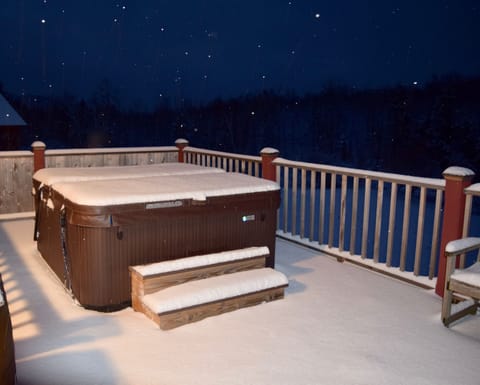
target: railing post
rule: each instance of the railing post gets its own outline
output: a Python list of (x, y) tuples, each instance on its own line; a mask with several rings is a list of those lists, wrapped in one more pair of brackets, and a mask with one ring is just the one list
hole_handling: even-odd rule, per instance
[(279, 151), (276, 149), (267, 147), (262, 149), (260, 153), (262, 160), (262, 177), (272, 181), (276, 181), (276, 166), (272, 163), (279, 155)]
[(34, 141), (31, 146), (33, 154), (33, 160), (34, 172), (39, 171), (37, 170), (41, 169), (45, 168), (45, 151), (46, 147), (45, 143), (44, 143), (40, 141)]
[(473, 171), (467, 168), (457, 167), (449, 167), (442, 173), (446, 181), (445, 190), (445, 199), (443, 217), (443, 223), (440, 247), (439, 258), (437, 281), (435, 290), (436, 294), (443, 297), (445, 281), (446, 259), (444, 254), (446, 245), (448, 242), (462, 237), (465, 205), (465, 196), (464, 189), (470, 185), (472, 180), (475, 175)]
[(180, 138), (175, 141), (175, 144), (178, 149), (178, 162), (183, 163), (185, 162), (184, 153), (184, 148), (188, 146), (189, 144), (188, 140)]

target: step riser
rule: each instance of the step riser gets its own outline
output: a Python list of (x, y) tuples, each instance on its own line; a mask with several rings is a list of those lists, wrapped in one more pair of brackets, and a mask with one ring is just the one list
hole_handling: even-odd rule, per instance
[(163, 330), (169, 330), (190, 323), (199, 321), (209, 317), (218, 315), (240, 309), (240, 308), (249, 307), (284, 298), (284, 287), (268, 289), (264, 291), (251, 293), (241, 296), (213, 302), (200, 305), (167, 313), (159, 314), (154, 313), (149, 310), (147, 316), (153, 320)]

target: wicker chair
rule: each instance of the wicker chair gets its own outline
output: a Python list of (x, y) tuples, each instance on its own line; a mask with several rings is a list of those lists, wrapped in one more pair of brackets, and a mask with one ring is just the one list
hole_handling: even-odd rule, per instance
[[(480, 298), (480, 261), (478, 261), (468, 268), (462, 269), (455, 269), (456, 256), (473, 250), (480, 249), (480, 238), (476, 237), (471, 237), (452, 241), (447, 244), (445, 250), (445, 255), (447, 259), (446, 268), (444, 296), (442, 306), (442, 313), (441, 317), (444, 325), (448, 327), (451, 323), (469, 314), (476, 314)], [(465, 298), (473, 300), (473, 303), (465, 301), (454, 306), (454, 312), (452, 315), (452, 303), (455, 298)]]

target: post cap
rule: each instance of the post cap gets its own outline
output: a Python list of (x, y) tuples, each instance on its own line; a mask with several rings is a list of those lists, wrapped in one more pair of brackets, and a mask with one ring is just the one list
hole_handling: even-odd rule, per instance
[(32, 149), (44, 149), (46, 148), (46, 144), (44, 142), (40, 141), (34, 141), (31, 145)]
[(451, 166), (444, 170), (445, 171), (441, 174), (445, 177), (469, 178), (471, 178), (476, 175), (475, 174), (472, 170), (467, 168), (456, 166)]
[(280, 152), (277, 149), (269, 147), (264, 147), (260, 152), (261, 155), (274, 156), (278, 156)]
[(175, 141), (175, 145), (179, 146), (184, 147), (189, 145), (189, 141), (183, 138), (180, 138)]

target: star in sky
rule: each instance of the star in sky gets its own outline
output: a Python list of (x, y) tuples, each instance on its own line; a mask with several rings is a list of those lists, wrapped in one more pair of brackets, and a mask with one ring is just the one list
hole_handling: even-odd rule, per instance
[(425, 83), (433, 76), (453, 72), (469, 75), (478, 74), (480, 67), (480, 38), (479, 7), (476, 0), (426, 2), (385, 0), (364, 2), (341, 0), (337, 2), (313, 0), (296, 1), (268, 0), (259, 1), (213, 0), (206, 2), (178, 0), (102, 1), (85, 0), (81, 2), (28, 1), (3, 0), (0, 20), (5, 31), (14, 32), (1, 35), (0, 65), (1, 81), (4, 87), (13, 93), (56, 94), (68, 93), (81, 97), (90, 97), (103, 79), (108, 79), (125, 102), (139, 101), (154, 106), (160, 94), (173, 100), (179, 97), (204, 102), (219, 97), (239, 96), (267, 89), (283, 92), (292, 91), (299, 93), (320, 91), (327, 84), (337, 84), (360, 88), (402, 84)]

